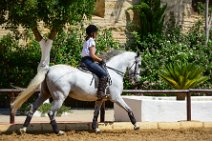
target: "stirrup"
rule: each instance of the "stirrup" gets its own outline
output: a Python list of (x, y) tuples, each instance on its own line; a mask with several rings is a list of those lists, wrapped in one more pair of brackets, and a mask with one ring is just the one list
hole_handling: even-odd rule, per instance
[(106, 100), (110, 97), (110, 94), (105, 94), (104, 96), (100, 97), (97, 96), (97, 101)]

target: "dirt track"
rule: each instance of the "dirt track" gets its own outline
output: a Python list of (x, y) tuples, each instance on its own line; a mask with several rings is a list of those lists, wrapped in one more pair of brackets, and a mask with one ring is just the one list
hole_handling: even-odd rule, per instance
[(118, 131), (104, 131), (103, 133), (99, 134), (91, 133), (86, 131), (82, 131), (76, 132), (74, 131), (66, 132), (66, 135), (62, 136), (58, 136), (52, 133), (38, 134), (30, 134), (20, 135), (15, 133), (6, 135), (7, 134), (4, 134), (0, 135), (0, 141), (212, 141), (212, 129), (190, 129), (184, 130), (180, 129), (182, 130), (155, 130), (133, 131), (126, 130)]

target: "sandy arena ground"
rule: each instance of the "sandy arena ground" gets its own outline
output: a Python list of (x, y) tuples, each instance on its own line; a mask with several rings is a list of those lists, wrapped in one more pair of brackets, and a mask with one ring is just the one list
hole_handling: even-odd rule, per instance
[(103, 133), (99, 134), (92, 133), (87, 131), (79, 131), (75, 132), (75, 131), (66, 132), (66, 135), (62, 136), (58, 136), (52, 133), (38, 134), (30, 134), (20, 135), (16, 133), (10, 134), (4, 134), (0, 135), (0, 141), (212, 141), (212, 129), (210, 128), (207, 129), (204, 128), (200, 129), (194, 129), (166, 130), (146, 130), (140, 131), (127, 130), (117, 131), (118, 130), (111, 131), (104, 131)]

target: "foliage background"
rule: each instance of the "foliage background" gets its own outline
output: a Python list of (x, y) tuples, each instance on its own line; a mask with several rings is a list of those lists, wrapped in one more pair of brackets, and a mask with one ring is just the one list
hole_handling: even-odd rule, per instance
[[(33, 78), (37, 71), (37, 67), (41, 57), (40, 48), (39, 44), (34, 39), (31, 32), (30, 31), (25, 35), (21, 35), (9, 34), (5, 36), (0, 39), (0, 57), (1, 55), (0, 64), (0, 75), (0, 88), (10, 88), (11, 86), (26, 87), (30, 80)], [(82, 45), (84, 41), (85, 37), (85, 30), (82, 26), (78, 28), (70, 28), (67, 32), (63, 31), (60, 32), (57, 37), (54, 41), (51, 53), (51, 65), (60, 64), (67, 64), (77, 67), (81, 58), (81, 53)], [(100, 32), (97, 41), (97, 45), (99, 49), (99, 54), (103, 52), (107, 51), (113, 48), (119, 48), (119, 43), (112, 38), (112, 34), (110, 30), (105, 29)], [(24, 38), (28, 42), (24, 45), (20, 43), (20, 38)]]
[[(208, 47), (204, 47), (204, 40), (205, 40), (203, 28), (203, 21), (198, 22), (187, 34), (180, 33), (180, 27), (175, 22), (174, 17), (171, 17), (168, 23), (163, 24), (159, 21), (159, 25), (152, 25), (152, 27), (157, 27), (161, 30), (154, 30), (154, 32), (145, 31), (143, 35), (141, 29), (146, 29), (147, 24), (143, 24), (131, 27), (130, 31), (131, 35), (126, 45), (126, 49), (136, 51), (138, 47), (142, 54), (142, 64), (141, 81), (137, 86), (133, 86), (126, 78), (124, 82), (125, 88), (157, 89), (169, 89), (170, 87), (160, 80), (158, 76), (158, 70), (164, 65), (171, 62), (187, 62), (194, 63), (201, 66), (205, 69), (205, 75), (209, 77), (209, 79), (204, 85), (198, 86), (201, 88), (212, 88), (212, 74), (212, 35), (211, 33)], [(40, 58), (40, 49), (38, 44), (34, 39), (30, 30), (28, 30), (25, 35), (20, 35), (16, 32), (5, 36), (0, 39), (0, 74), (0, 88), (8, 88), (12, 85), (23, 87), (27, 87), (26, 86), (36, 73), (37, 68)], [(82, 44), (84, 40), (84, 27), (80, 25), (76, 27), (69, 29), (65, 32), (61, 31), (55, 40), (51, 53), (51, 65), (60, 64), (68, 64), (73, 66), (77, 66), (80, 59), (80, 55)], [(113, 39), (110, 30), (102, 30), (98, 38), (97, 43), (100, 53), (111, 49), (112, 48), (119, 48), (120, 45)], [(151, 0), (143, 0), (142, 3), (146, 2), (148, 5), (142, 13), (142, 8), (136, 7), (136, 10), (141, 12), (141, 18), (145, 17), (145, 21), (152, 23), (147, 20), (152, 20), (151, 16), (145, 16), (146, 12), (153, 7), (157, 8), (150, 14), (158, 13), (158, 19), (163, 20), (163, 12), (165, 7), (159, 8), (159, 4), (158, 0), (153, 3), (147, 3)], [(19, 41), (20, 37), (26, 39), (26, 44), (22, 45)]]
[[(204, 32), (202, 28), (202, 22), (197, 22), (186, 35), (180, 32), (178, 27), (172, 26), (172, 28), (159, 35), (152, 34), (148, 34), (145, 38), (146, 39), (140, 40), (135, 30), (133, 33), (134, 37), (135, 38), (129, 39), (127, 49), (132, 50), (137, 50), (137, 46), (142, 53), (142, 62), (141, 83), (138, 88), (147, 89), (170, 89), (170, 87), (160, 80), (158, 76), (158, 70), (166, 64), (171, 63), (177, 62), (190, 63), (194, 63), (199, 66), (203, 67), (205, 71), (204, 75), (208, 76), (209, 80), (201, 86), (197, 86), (200, 88), (212, 88), (212, 48), (212, 42), (211, 37), (209, 42), (208, 47), (205, 47), (205, 42)], [(134, 88), (130, 84), (125, 87)]]
[[(129, 33), (128, 40), (125, 49), (130, 50), (137, 51), (138, 48), (141, 53), (142, 61), (141, 81), (136, 86), (131, 84), (127, 78), (124, 79), (124, 89), (170, 89), (171, 87), (162, 81), (158, 76), (158, 72), (165, 64), (177, 62), (188, 63), (194, 63), (199, 66), (202, 66), (204, 70), (204, 75), (209, 77), (207, 82), (197, 87), (200, 88), (212, 88), (212, 32), (211, 30), (208, 47), (205, 47), (205, 38), (203, 28), (203, 21), (200, 21), (195, 24), (188, 33), (184, 34), (180, 32), (180, 27), (176, 24), (174, 14), (170, 12), (170, 18), (168, 23), (164, 23), (164, 9), (166, 6), (160, 8), (160, 0), (142, 0), (139, 6), (132, 8), (137, 11), (138, 15), (140, 14), (140, 20), (144, 22), (136, 23), (138, 25), (129, 24), (127, 28)], [(45, 14), (39, 13), (30, 14), (38, 7), (31, 4), (30, 5), (29, 9), (16, 9), (11, 10), (11, 15), (12, 17), (7, 24), (13, 31), (13, 33), (6, 35), (0, 39), (0, 88), (10, 88), (13, 86), (26, 87), (30, 80), (33, 78), (37, 71), (37, 67), (41, 56), (39, 44), (35, 40), (31, 31), (32, 30), (26, 30), (25, 34), (19, 34), (16, 29), (16, 18), (23, 18), (21, 25), (27, 27), (31, 27), (36, 24), (34, 20), (26, 20), (26, 19), (35, 17), (34, 19), (38, 21), (44, 20), (47, 27), (57, 26), (63, 27), (63, 23), (72, 23), (67, 16), (63, 19), (54, 19), (54, 17), (62, 17), (60, 16), (45, 17)], [(84, 28), (81, 23), (78, 27), (71, 28), (66, 31), (60, 31), (53, 43), (53, 47), (51, 53), (51, 65), (60, 64), (68, 64), (74, 66), (78, 66), (80, 59), (80, 54), (84, 37)], [(118, 48), (121, 46), (113, 38), (110, 30), (105, 29), (101, 31), (97, 41), (98, 50), (100, 54), (113, 48)], [(6, 23), (4, 15), (7, 9), (4, 4), (5, 0), (0, 0), (0, 24)], [(9, 98), (6, 96), (0, 96), (0, 107), (9, 107)], [(53, 0), (50, 6), (49, 15), (61, 14), (60, 13), (51, 8), (56, 6), (58, 0)], [(200, 5), (197, 7), (200, 13), (204, 12), (204, 7)], [(24, 39), (27, 44), (21, 44), (20, 39)], [(75, 21), (81, 19), (77, 13)], [(64, 3), (58, 7), (63, 9)], [(47, 5), (43, 5), (42, 9), (46, 9)], [(91, 13), (92, 9), (88, 9), (87, 13)], [(29, 2), (35, 2), (35, 0), (26, 0)], [(23, 12), (23, 10), (29, 10), (30, 12)], [(16, 4), (16, 8), (19, 6), (22, 4)], [(28, 18), (25, 14), (30, 13)], [(155, 23), (151, 21), (157, 19)], [(81, 2), (84, 0), (76, 1), (77, 2)], [(82, 12), (78, 14), (82, 16)], [(147, 29), (143, 33), (143, 29)], [(44, 3), (50, 0), (45, 0)], [(10, 7), (14, 7), (12, 4)], [(158, 18), (152, 18), (156, 16)]]
[(72, 25), (77, 22), (80, 22), (85, 15), (86, 15), (89, 19), (94, 11), (95, 1), (96, 0), (68, 0), (70, 1), (64, 0), (8, 0), (1, 0), (0, 3), (0, 25), (6, 26), (8, 28), (16, 28), (20, 26), (20, 25), (25, 28), (31, 28), (36, 26), (38, 22), (42, 21), (44, 22), (46, 27), (52, 27), (57, 29), (61, 29), (67, 24)]
[[(155, 0), (154, 2), (151, 0), (141, 0), (139, 3), (134, 5), (132, 9), (133, 9), (137, 12), (140, 22), (136, 21), (128, 24), (127, 31), (129, 32), (128, 39), (126, 46), (126, 50), (137, 50), (141, 51), (142, 55), (142, 63), (141, 82), (137, 86), (133, 86), (126, 78), (125, 83), (125, 88), (157, 89), (170, 89), (172, 88), (159, 79), (158, 75), (158, 71), (166, 64), (178, 62), (185, 63), (194, 63), (198, 66), (202, 66), (204, 70), (204, 75), (210, 77), (208, 81), (202, 85), (198, 86), (200, 88), (212, 88), (212, 31), (210, 31), (210, 35), (209, 40), (208, 47), (205, 46), (204, 21), (199, 21), (192, 27), (188, 33), (182, 33), (180, 25), (176, 22), (175, 17), (173, 12), (167, 13), (170, 16), (166, 23), (164, 23), (164, 12), (166, 5), (161, 7), (160, 0)], [(154, 19), (149, 14), (157, 15), (158, 22), (150, 22)], [(203, 8), (198, 12), (204, 15), (204, 7), (200, 4), (196, 7)], [(152, 11), (147, 13), (148, 10)], [(148, 28), (150, 27), (156, 27), (154, 28)]]

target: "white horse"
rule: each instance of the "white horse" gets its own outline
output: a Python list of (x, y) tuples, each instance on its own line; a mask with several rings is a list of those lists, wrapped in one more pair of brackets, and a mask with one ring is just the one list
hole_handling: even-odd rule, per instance
[[(97, 101), (97, 90), (94, 83), (90, 84), (93, 77), (91, 73), (84, 72), (76, 68), (66, 65), (57, 65), (49, 67), (45, 67), (39, 70), (37, 74), (26, 89), (21, 93), (11, 105), (12, 107), (12, 112), (15, 113), (18, 108), (30, 97), (31, 97), (36, 90), (41, 84), (41, 92), (37, 100), (33, 103), (23, 126), (20, 130), (21, 132), (25, 132), (29, 124), (34, 113), (42, 103), (46, 100), (51, 97), (53, 98), (52, 107), (48, 113), (51, 123), (54, 132), (58, 134), (63, 134), (64, 132), (58, 129), (57, 124), (55, 120), (55, 116), (57, 111), (62, 105), (65, 99), (69, 96), (75, 99), (83, 101), (96, 101), (95, 106), (95, 110), (93, 120), (92, 127), (96, 132), (100, 131), (98, 127), (98, 123), (97, 121), (99, 113), (100, 108), (104, 100)], [(114, 55), (106, 64), (108, 68), (108, 72), (111, 77), (112, 83), (109, 87), (109, 91), (110, 95), (108, 99), (122, 107), (128, 114), (131, 121), (134, 126), (134, 129), (140, 129), (136, 124), (136, 120), (133, 113), (131, 109), (124, 101), (121, 96), (123, 89), (123, 78), (128, 68), (129, 77), (134, 81), (138, 81), (140, 78), (140, 68), (141, 64), (140, 55), (134, 52), (121, 52), (121, 53)]]

